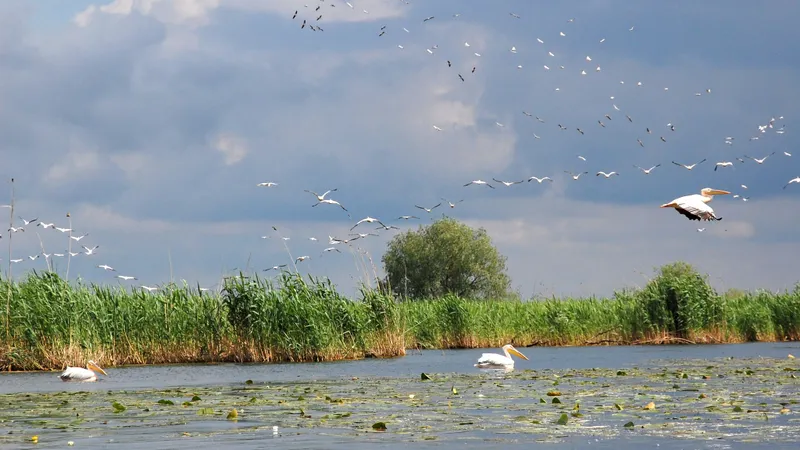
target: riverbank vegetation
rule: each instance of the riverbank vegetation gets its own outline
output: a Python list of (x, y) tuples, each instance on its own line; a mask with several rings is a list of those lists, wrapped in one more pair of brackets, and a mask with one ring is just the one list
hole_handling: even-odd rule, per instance
[(3, 370), (62, 369), (66, 364), (81, 365), (91, 358), (103, 365), (203, 362), (315, 361), (404, 355), (406, 348), (457, 348), (496, 347), (510, 342), (519, 347), (534, 345), (581, 345), (679, 343), (721, 343), (792, 340), (800, 339), (800, 287), (791, 292), (773, 293), (764, 291), (716, 293), (690, 265), (678, 263), (663, 267), (643, 289), (620, 291), (610, 298), (474, 300), (448, 295), (433, 299), (410, 301), (383, 291), (362, 289), (360, 298), (350, 299), (340, 295), (329, 281), (285, 273), (275, 281), (243, 276), (229, 278), (219, 293), (202, 292), (189, 286), (168, 285), (155, 292), (87, 284), (69, 284), (53, 273), (32, 273), (19, 282), (0, 281), (0, 292), (10, 292), (8, 314), (0, 313), (0, 323), (8, 325), (0, 343), (0, 360)]

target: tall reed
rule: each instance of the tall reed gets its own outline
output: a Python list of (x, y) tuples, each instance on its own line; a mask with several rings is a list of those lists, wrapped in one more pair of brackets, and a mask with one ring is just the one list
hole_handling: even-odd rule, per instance
[(9, 329), (0, 345), (0, 364), (8, 370), (59, 368), (93, 359), (105, 365), (226, 361), (249, 362), (286, 361), (315, 361), (403, 355), (406, 348), (458, 348), (497, 347), (509, 342), (518, 346), (728, 342), (800, 340), (800, 285), (792, 291), (779, 293), (730, 291), (719, 295), (693, 267), (680, 263), (663, 267), (644, 289), (621, 291), (609, 298), (578, 298), (535, 300), (471, 300), (453, 296), (415, 301), (399, 301), (383, 290), (363, 285), (358, 299), (349, 299), (338, 293), (330, 281), (286, 271), (273, 281), (243, 274), (226, 277), (220, 293), (210, 293), (191, 286), (171, 283), (156, 292), (67, 281), (54, 272), (31, 273), (19, 281), (0, 280), (8, 295), (3, 320)]

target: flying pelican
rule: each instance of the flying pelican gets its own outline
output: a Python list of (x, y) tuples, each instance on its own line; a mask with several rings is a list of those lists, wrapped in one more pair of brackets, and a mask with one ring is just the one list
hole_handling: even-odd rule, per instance
[(494, 181), (502, 184), (506, 186), (507, 187), (509, 187), (513, 185), (522, 183), (525, 180), (521, 181), (504, 181), (494, 178), (492, 178)]
[(464, 200), (462, 199), (458, 201), (454, 202), (448, 200), (444, 198), (440, 198), (443, 200), (448, 203), (448, 204), (451, 209), (454, 208), (455, 208), (456, 204), (463, 202)]
[(678, 212), (686, 217), (690, 220), (708, 221), (715, 220), (721, 220), (721, 217), (716, 217), (712, 208), (707, 205), (713, 198), (714, 195), (725, 195), (731, 192), (709, 188), (703, 188), (700, 194), (694, 194), (681, 197), (660, 206), (662, 208), (675, 208)]
[(553, 180), (549, 177), (547, 176), (540, 178), (533, 176), (528, 179), (528, 182), (534, 180), (541, 184), (543, 182), (547, 180), (548, 181), (552, 182)]
[(614, 171), (613, 171), (609, 173), (606, 173), (602, 171), (598, 171), (596, 175), (597, 176), (603, 175), (605, 178), (609, 178), (614, 175), (618, 175), (620, 174)]
[(485, 181), (478, 179), (480, 180), (474, 180), (470, 182), (463, 185), (464, 187), (469, 186), (474, 184), (477, 185), (484, 185), (490, 188), (494, 189), (494, 186), (493, 186)]
[(318, 202), (322, 202), (328, 194), (332, 192), (336, 192), (338, 189), (337, 188), (328, 190), (321, 195), (313, 191), (305, 189), (304, 192), (306, 192), (310, 193), (316, 197), (318, 201)]
[(441, 206), (441, 202), (430, 208), (426, 208), (418, 205), (415, 205), (416, 208), (421, 209), (429, 213), (431, 213), (433, 209), (437, 208), (437, 207)]
[(661, 166), (661, 164), (656, 164), (658, 165), (653, 166), (649, 169), (645, 169), (641, 167), (634, 165), (634, 167), (640, 169), (645, 175), (649, 175), (654, 169)]
[(278, 183), (272, 182), (261, 182), (263, 183), (259, 183), (255, 186), (260, 187), (273, 187), (278, 185)]
[(689, 165), (681, 164), (674, 161), (671, 162), (674, 164), (685, 168), (688, 170), (692, 170), (696, 165), (701, 164), (701, 163), (706, 161), (705, 157), (704, 159), (696, 163)]
[(563, 171), (568, 174), (572, 177), (573, 180), (579, 180), (580, 176), (584, 174), (588, 174), (588, 172), (583, 172), (575, 174), (571, 172), (567, 171)]
[(723, 161), (721, 162), (717, 162), (715, 165), (714, 171), (717, 171), (718, 168), (723, 167), (733, 167), (733, 162), (727, 161)]
[(97, 381), (97, 376), (95, 371), (107, 376), (107, 373), (93, 361), (89, 360), (86, 368), (67, 366), (63, 373), (59, 376), (62, 381), (69, 381), (92, 382)]
[(514, 361), (511, 357), (512, 354), (528, 361), (528, 358), (517, 350), (510, 344), (505, 344), (502, 348), (504, 355), (502, 355), (495, 353), (483, 353), (474, 366), (481, 368), (499, 368), (514, 367)]
[(763, 164), (767, 158), (775, 153), (776, 152), (772, 152), (772, 153), (760, 159), (759, 159), (745, 155), (744, 154), (745, 157), (754, 161), (758, 164)]
[(793, 183), (797, 183), (800, 184), (800, 177), (797, 177), (790, 180), (789, 181), (783, 188), (784, 189), (789, 186), (789, 185)]

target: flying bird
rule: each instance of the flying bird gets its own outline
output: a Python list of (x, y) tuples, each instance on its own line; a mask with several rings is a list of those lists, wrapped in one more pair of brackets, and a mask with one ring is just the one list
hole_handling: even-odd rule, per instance
[(647, 169), (634, 165), (634, 167), (640, 169), (644, 174), (648, 175), (656, 168), (661, 166), (661, 164), (657, 164), (657, 165), (650, 167), (652, 168)]
[(97, 265), (96, 267), (103, 269), (107, 271), (117, 271), (114, 268), (105, 264), (101, 264), (103, 265)]
[(528, 179), (528, 182), (535, 180), (536, 181), (540, 184), (544, 181), (548, 181), (552, 182), (553, 180), (549, 177), (547, 176), (540, 178), (533, 176)]
[(492, 177), (493, 181), (503, 184), (507, 187), (509, 187), (513, 185), (522, 183), (525, 180), (515, 181), (502, 181), (498, 179)]
[(702, 163), (706, 161), (705, 157), (704, 159), (696, 163), (689, 165), (681, 164), (674, 161), (671, 162), (674, 164), (683, 167), (686, 169), (691, 171), (695, 166)]
[(342, 205), (337, 201), (332, 199), (324, 199), (319, 201), (311, 207), (315, 207), (321, 204), (330, 204), (339, 206), (341, 209), (349, 213), (349, 211)]
[(257, 187), (271, 187), (279, 185), (277, 184), (279, 183), (271, 182), (263, 182), (257, 184)]
[(478, 179), (480, 180), (474, 180), (470, 182), (463, 185), (464, 187), (472, 185), (484, 185), (490, 188), (495, 189), (494, 186), (493, 186), (489, 184), (485, 181)]
[(133, 276), (118, 275), (115, 277), (123, 280), (126, 281), (134, 280), (138, 280), (137, 278)]
[(788, 181), (788, 183), (782, 188), (785, 189), (791, 184), (796, 183), (800, 184), (800, 177), (796, 177)]
[(563, 171), (568, 174), (572, 177), (573, 180), (579, 180), (580, 176), (584, 174), (588, 174), (588, 172), (583, 172), (575, 174), (575, 173), (568, 171)]
[(23, 221), (23, 225), (26, 226), (38, 220), (38, 218), (30, 219), (32, 220), (27, 220), (21, 217), (18, 217)]
[(760, 159), (755, 158), (745, 155), (743, 156), (754, 161), (758, 164), (763, 164), (768, 157), (776, 153), (774, 152), (773, 152), (768, 155)]
[(614, 175), (618, 175), (620, 174), (614, 171), (607, 173), (602, 171), (598, 171), (600, 172), (597, 172), (596, 176), (600, 176), (601, 175), (605, 177), (605, 178), (609, 178)]
[(709, 188), (703, 188), (700, 194), (694, 194), (681, 197), (660, 206), (662, 208), (673, 208), (690, 220), (706, 221), (717, 220), (722, 220), (722, 217), (717, 217), (708, 203), (712, 201), (714, 195), (726, 195), (731, 193), (727, 191)]
[(318, 202), (322, 202), (328, 194), (332, 192), (335, 192), (339, 189), (338, 188), (332, 189), (328, 190), (321, 195), (320, 195), (313, 191), (305, 189), (304, 192), (306, 192), (310, 193), (316, 197), (318, 201)]
[(377, 223), (385, 227), (386, 225), (381, 222), (380, 220), (369, 216), (366, 217), (358, 221), (350, 230), (351, 231), (359, 225), (363, 223)]
[(440, 198), (444, 201), (447, 202), (450, 208), (455, 208), (456, 204), (463, 202), (464, 200), (462, 199), (458, 201), (454, 202), (452, 202), (444, 198)]
[(715, 164), (714, 171), (717, 171), (718, 168), (723, 167), (731, 167), (734, 165), (733, 162), (727, 161), (721, 161), (723, 162), (718, 162)]
[(437, 208), (437, 207), (441, 206), (441, 203), (439, 203), (434, 206), (430, 208), (426, 208), (418, 205), (415, 205), (415, 207), (423, 210), (427, 212), (427, 213), (431, 213), (433, 209)]
[(96, 245), (94, 247), (90, 249), (85, 246), (83, 246), (81, 247), (85, 250), (85, 254), (88, 255), (92, 255), (99, 247), (100, 246)]

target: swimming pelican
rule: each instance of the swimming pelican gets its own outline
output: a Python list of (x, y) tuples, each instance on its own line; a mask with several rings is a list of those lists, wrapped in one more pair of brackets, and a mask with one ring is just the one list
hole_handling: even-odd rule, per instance
[(528, 361), (528, 358), (517, 350), (510, 344), (505, 344), (502, 348), (504, 355), (493, 353), (483, 353), (476, 364), (474, 364), (475, 367), (484, 368), (499, 368), (514, 367), (514, 361), (511, 357), (512, 354)]
[(670, 207), (675, 209), (681, 214), (691, 220), (705, 220), (709, 221), (714, 220), (721, 220), (721, 217), (716, 217), (712, 208), (707, 205), (713, 198), (714, 195), (725, 195), (731, 192), (709, 188), (703, 188), (700, 194), (694, 194), (681, 197), (660, 206), (662, 208), (666, 208)]
[(89, 360), (86, 368), (67, 366), (63, 373), (59, 376), (62, 381), (70, 381), (93, 382), (98, 380), (95, 371), (107, 376), (107, 373), (93, 361)]

